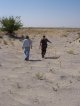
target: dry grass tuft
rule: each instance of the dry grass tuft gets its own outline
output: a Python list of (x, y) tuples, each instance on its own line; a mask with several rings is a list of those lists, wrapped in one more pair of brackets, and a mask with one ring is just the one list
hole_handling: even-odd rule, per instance
[(38, 72), (36, 75), (36, 78), (39, 80), (43, 80), (44, 78), (44, 77), (43, 73)]
[(12, 41), (10, 41), (11, 45), (14, 46), (14, 42)]
[(3, 40), (3, 43), (6, 45), (8, 45), (8, 42), (5, 40)]
[(68, 54), (72, 54), (75, 55), (75, 54), (74, 50), (68, 50), (67, 52)]
[(69, 36), (65, 34), (63, 35), (62, 36), (62, 37), (66, 37)]

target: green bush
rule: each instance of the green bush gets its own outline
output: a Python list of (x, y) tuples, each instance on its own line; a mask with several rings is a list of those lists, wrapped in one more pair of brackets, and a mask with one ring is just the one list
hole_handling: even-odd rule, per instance
[(0, 23), (1, 29), (2, 31), (6, 31), (9, 35), (11, 35), (15, 32), (13, 31), (16, 31), (20, 28), (22, 27), (22, 23), (21, 22), (20, 17), (16, 16), (18, 17), (9, 16), (11, 17), (3, 17), (0, 19)]

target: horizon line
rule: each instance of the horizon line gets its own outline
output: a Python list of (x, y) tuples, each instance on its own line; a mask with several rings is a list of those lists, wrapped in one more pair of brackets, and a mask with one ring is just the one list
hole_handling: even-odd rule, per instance
[(38, 28), (45, 29), (57, 29), (55, 28), (62, 29), (80, 29), (80, 27), (30, 27), (24, 26), (21, 28), (34, 28), (32, 29), (36, 28), (40, 29)]

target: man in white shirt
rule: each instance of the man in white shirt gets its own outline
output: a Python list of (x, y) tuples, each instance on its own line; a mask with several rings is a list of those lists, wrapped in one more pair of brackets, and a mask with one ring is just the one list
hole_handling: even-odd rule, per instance
[(27, 37), (24, 39), (22, 48), (24, 49), (24, 53), (26, 57), (25, 60), (28, 61), (29, 60), (30, 48), (32, 49), (32, 42), (29, 38), (29, 36), (25, 36)]

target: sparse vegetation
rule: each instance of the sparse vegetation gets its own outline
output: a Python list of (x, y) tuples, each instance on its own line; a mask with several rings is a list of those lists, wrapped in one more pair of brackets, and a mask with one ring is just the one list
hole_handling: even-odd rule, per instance
[(61, 36), (63, 37), (67, 37), (69, 35), (65, 34), (63, 35)]
[(12, 46), (14, 46), (14, 42), (12, 41), (10, 42)]
[[(47, 51), (44, 59), (41, 58), (41, 51), (39, 47), (40, 39), (42, 38), (43, 34), (41, 34), (42, 32), (43, 29), (38, 29), (41, 33), (39, 35), (35, 34), (37, 33), (36, 30), (37, 30), (35, 27), (35, 31), (29, 33), (29, 35), (33, 43), (33, 48), (32, 48), (29, 61), (25, 61), (24, 59), (25, 57), (23, 53), (24, 53), (24, 50), (22, 50), (22, 42), (23, 44), (22, 38), (25, 38), (28, 32), (27, 28), (26, 27), (24, 32), (23, 29), (21, 29), (16, 32), (18, 36), (16, 37), (20, 38), (19, 37), (22, 39), (13, 38), (10, 37), (2, 34), (2, 32), (1, 31), (0, 35), (4, 38), (0, 39), (0, 85), (1, 87), (0, 88), (1, 96), (0, 94), (1, 100), (1, 104), (4, 105), (6, 104), (8, 106), (10, 102), (10, 104), (17, 105), (18, 104), (17, 101), (18, 101), (20, 106), (24, 105), (28, 105), (27, 104), (31, 106), (36, 105), (36, 106), (40, 105), (41, 106), (43, 105), (48, 106), (59, 105), (59, 101), (61, 106), (63, 105), (73, 105), (71, 98), (74, 99), (73, 101), (79, 101), (77, 100), (80, 95), (78, 93), (80, 86), (79, 87), (80, 77), (80, 57), (79, 59), (80, 53), (80, 47), (79, 38), (77, 41), (73, 42), (78, 36), (78, 32), (69, 34), (65, 31), (66, 29), (61, 30), (55, 29), (55, 31), (52, 29), (47, 29), (50, 30), (45, 33), (46, 37), (50, 39), (52, 43), (48, 45)], [(70, 98), (66, 100), (70, 102), (67, 104), (65, 99), (67, 96), (68, 94)], [(9, 98), (11, 97), (13, 98), (9, 100), (9, 103), (7, 103), (7, 98)], [(68, 34), (68, 37), (62, 37), (62, 35)], [(16, 98), (16, 102), (11, 100), (14, 99)], [(4, 102), (3, 104), (4, 98), (6, 102)], [(70, 40), (72, 43), (69, 44)], [(74, 92), (75, 92), (75, 96), (74, 97)], [(77, 102), (74, 105), (76, 104), (77, 106)], [(22, 32), (17, 32), (20, 31)], [(5, 84), (5, 88), (4, 86)], [(7, 87), (7, 91), (6, 89)], [(71, 95), (70, 93), (71, 91)], [(4, 97), (5, 95), (5, 99)], [(56, 99), (57, 97), (57, 101)]]
[(8, 45), (8, 42), (5, 40), (3, 40), (3, 43), (6, 45)]
[(38, 72), (36, 75), (36, 78), (39, 80), (43, 80), (44, 78), (44, 77), (43, 73)]
[(74, 50), (68, 50), (67, 52), (68, 54), (72, 54), (75, 55)]

